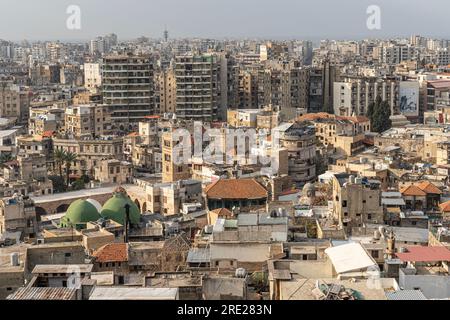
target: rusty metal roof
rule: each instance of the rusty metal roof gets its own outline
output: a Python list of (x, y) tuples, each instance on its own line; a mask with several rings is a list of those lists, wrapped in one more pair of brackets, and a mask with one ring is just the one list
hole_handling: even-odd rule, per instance
[(76, 288), (70, 288), (60, 287), (56, 288), (52, 287), (30, 287), (28, 288), (20, 288), (15, 292), (7, 297), (7, 300), (71, 300), (75, 299), (76, 292)]

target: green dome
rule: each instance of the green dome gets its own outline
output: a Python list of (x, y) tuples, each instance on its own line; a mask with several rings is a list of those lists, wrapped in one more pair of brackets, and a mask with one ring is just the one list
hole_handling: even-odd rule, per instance
[(125, 205), (128, 204), (130, 205), (130, 224), (138, 224), (140, 221), (140, 211), (136, 204), (123, 192), (116, 192), (103, 206), (101, 213), (102, 217), (106, 219), (110, 219), (125, 226), (125, 220), (126, 214), (125, 209)]
[(79, 224), (83, 224), (89, 222), (96, 221), (101, 218), (100, 214), (93, 204), (85, 200), (80, 199), (75, 201), (71, 204), (67, 210), (66, 214), (62, 220), (62, 225), (69, 228), (70, 224), (74, 225)]

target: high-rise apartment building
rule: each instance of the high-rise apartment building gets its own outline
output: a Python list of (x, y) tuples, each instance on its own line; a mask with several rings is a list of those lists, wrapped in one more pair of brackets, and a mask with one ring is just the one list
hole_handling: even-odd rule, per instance
[(416, 60), (418, 56), (418, 51), (416, 47), (408, 45), (391, 45), (387, 46), (383, 46), (381, 52), (381, 59), (382, 63), (391, 65), (395, 65), (400, 63), (404, 61)]
[(132, 55), (109, 55), (103, 57), (102, 79), (103, 83), (103, 102), (111, 106), (112, 118), (113, 122), (117, 123), (120, 128), (125, 129), (126, 125), (138, 123), (143, 117), (155, 114), (153, 76), (154, 69), (152, 56), (146, 55)]
[(220, 69), (221, 65), (219, 56), (214, 54), (206, 54), (202, 55), (189, 55), (177, 56), (175, 62), (175, 75), (177, 88), (176, 93), (176, 114), (180, 119), (206, 121), (210, 121), (217, 120), (219, 111), (221, 104)]
[(394, 80), (373, 78), (347, 78), (342, 82), (334, 82), (334, 113), (341, 116), (366, 115), (370, 104), (376, 101), (378, 95), (384, 101), (388, 102), (391, 108), (391, 114), (394, 114), (394, 111), (398, 104), (398, 82)]

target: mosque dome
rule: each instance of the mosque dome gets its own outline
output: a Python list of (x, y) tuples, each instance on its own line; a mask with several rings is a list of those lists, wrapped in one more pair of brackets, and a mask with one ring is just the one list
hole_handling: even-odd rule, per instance
[(96, 221), (101, 218), (100, 214), (95, 206), (87, 200), (82, 200), (80, 199), (73, 202), (68, 208), (66, 213), (61, 222), (62, 227), (69, 227), (73, 225), (82, 224), (86, 224), (84, 223)]
[(106, 219), (110, 219), (125, 226), (126, 211), (124, 206), (128, 204), (130, 207), (130, 213), (129, 215), (131, 224), (138, 224), (140, 221), (140, 211), (136, 204), (130, 199), (123, 188), (118, 188), (115, 192), (112, 198), (109, 199), (104, 205), (101, 212), (101, 216)]
[(87, 201), (93, 205), (94, 205), (94, 206), (97, 210), (100, 213), (102, 209), (102, 206), (97, 200), (90, 198), (85, 201)]

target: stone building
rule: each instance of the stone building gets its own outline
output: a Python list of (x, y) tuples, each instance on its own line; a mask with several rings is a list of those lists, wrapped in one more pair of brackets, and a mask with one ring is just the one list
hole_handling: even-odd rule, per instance
[(99, 166), (102, 160), (111, 159), (123, 160), (123, 138), (117, 137), (116, 138), (110, 137), (103, 137), (98, 139), (86, 139), (82, 140), (57, 138), (53, 139), (54, 150), (58, 149), (77, 154), (77, 159), (71, 168), (70, 173), (72, 177), (79, 177), (84, 174), (91, 176), (94, 176), (95, 168)]
[(181, 180), (173, 183), (166, 183), (150, 185), (146, 187), (147, 199), (148, 199), (146, 207), (149, 212), (154, 213), (160, 213), (164, 215), (175, 215), (180, 213), (183, 203), (192, 202), (202, 202), (202, 189), (201, 182), (196, 180)]
[(77, 105), (68, 107), (65, 112), (65, 133), (76, 138), (95, 137), (106, 135), (110, 135), (112, 132), (111, 117), (110, 106), (106, 105), (98, 105), (95, 104), (91, 105)]
[(162, 181), (165, 182), (176, 182), (174, 181), (189, 179), (191, 176), (189, 165), (183, 161), (180, 163), (175, 162), (176, 157), (180, 157), (180, 154), (175, 154), (175, 149), (178, 145), (184, 143), (180, 141), (175, 141), (174, 132), (172, 131), (162, 133), (162, 174), (163, 172)]
[(38, 230), (35, 208), (33, 201), (16, 194), (10, 198), (3, 198), (0, 202), (0, 234), (1, 234), (7, 231), (11, 232), (15, 232), (19, 231), (22, 232), (22, 237), (28, 237), (32, 238), (36, 237)]
[(383, 223), (383, 207), (381, 201), (381, 190), (379, 185), (368, 182), (366, 178), (357, 177), (347, 174), (336, 174), (333, 178), (333, 215), (335, 220), (347, 231), (351, 233), (352, 228), (357, 228), (362, 227), (365, 223), (379, 224)]
[(98, 166), (94, 168), (94, 180), (98, 181), (102, 184), (112, 184), (116, 185), (132, 183), (133, 175), (133, 167), (131, 163), (114, 159), (100, 160)]
[(304, 123), (285, 123), (276, 128), (278, 136), (280, 147), (288, 150), (288, 158), (289, 174), (292, 178), (295, 184), (299, 187), (303, 186), (305, 183), (313, 181), (316, 177), (316, 143), (315, 130), (314, 126)]

